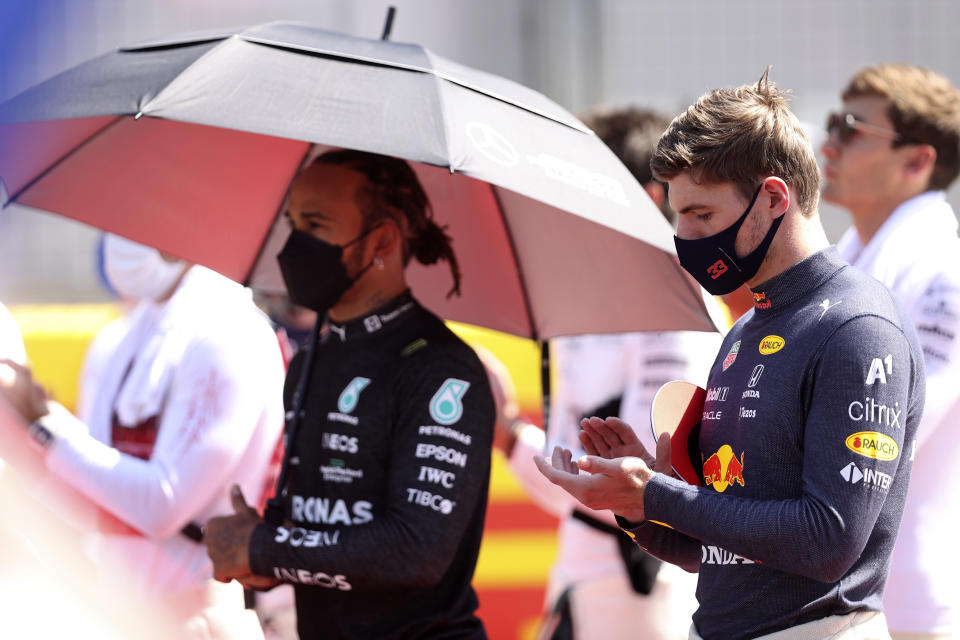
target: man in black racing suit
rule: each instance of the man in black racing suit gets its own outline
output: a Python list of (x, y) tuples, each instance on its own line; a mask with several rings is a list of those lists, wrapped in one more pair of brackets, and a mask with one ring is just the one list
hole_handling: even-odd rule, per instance
[[(291, 298), (328, 316), (313, 349), (301, 351), (291, 365), (285, 390), (288, 426), (288, 471), (282, 497), (285, 522), (267, 525), (236, 496), (237, 515), (208, 522), (205, 535), (217, 579), (236, 578), (252, 587), (265, 588), (281, 582), (294, 584), (299, 634), (303, 638), (486, 638), (482, 625), (474, 613), (479, 603), (470, 584), (478, 555), (486, 504), (495, 409), (486, 373), (475, 353), (408, 293), (402, 269), (411, 256), (424, 263), (448, 259), (458, 291), (459, 274), (448, 236), (431, 220), (428, 201), (412, 169), (402, 160), (353, 151), (336, 151), (319, 156), (292, 184), (288, 214), (295, 231), (278, 258)], [(294, 434), (289, 431), (299, 405), (299, 422)], [(300, 378), (308, 380), (298, 399)]]

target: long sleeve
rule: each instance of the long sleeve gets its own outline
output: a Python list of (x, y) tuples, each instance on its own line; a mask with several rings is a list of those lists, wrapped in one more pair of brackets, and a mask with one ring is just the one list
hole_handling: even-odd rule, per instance
[[(328, 498), (292, 499), (293, 526), (258, 526), (250, 542), (250, 563), (254, 572), (290, 582), (338, 589), (344, 591), (434, 587), (447, 574), (469, 527), (480, 527), (489, 478), (490, 452), (495, 411), (487, 377), (479, 362), (466, 362), (456, 357), (439, 357), (406, 370), (399, 377), (399, 384), (388, 396), (395, 422), (389, 428), (392, 436), (385, 454), (390, 463), (384, 484), (385, 508), (372, 513), (369, 502), (354, 502), (351, 523), (331, 512), (344, 502)], [(302, 523), (318, 521), (307, 510), (324, 509), (326, 526)], [(368, 449), (378, 445), (359, 443)]]
[(278, 350), (261, 341), (247, 340), (247, 349), (236, 349), (237, 342), (224, 339), (208, 338), (193, 343), (178, 366), (168, 396), (152, 458), (144, 460), (124, 454), (88, 435), (84, 429), (72, 429), (52, 447), (47, 456), (47, 465), (51, 471), (111, 514), (148, 537), (165, 538), (175, 534), (223, 493), (224, 484), (242, 457), (245, 447), (237, 444), (248, 442), (271, 401), (279, 408), (282, 367)]
[(954, 272), (943, 272), (930, 282), (921, 299), (912, 311), (911, 315), (924, 356), (926, 380), (926, 398), (923, 417), (918, 429), (917, 448), (921, 449), (929, 442), (951, 410), (955, 411), (960, 400), (960, 280)]
[[(706, 487), (696, 487), (659, 474), (647, 486), (644, 502), (646, 518), (667, 523), (684, 534), (737, 555), (743, 562), (761, 562), (766, 566), (826, 582), (838, 581), (862, 554), (889, 490), (906, 491), (905, 480), (898, 471), (910, 457), (904, 450), (904, 435), (910, 396), (922, 393), (922, 383), (913, 373), (910, 346), (900, 329), (876, 316), (861, 316), (846, 323), (826, 342), (811, 374), (810, 401), (803, 434), (802, 493), (794, 499), (764, 500), (725, 495)], [(850, 463), (853, 448), (870, 446), (879, 448), (869, 456), (858, 456), (856, 469), (879, 490), (866, 490), (852, 482), (844, 482), (841, 471)], [(861, 440), (850, 433), (868, 417), (871, 431)]]

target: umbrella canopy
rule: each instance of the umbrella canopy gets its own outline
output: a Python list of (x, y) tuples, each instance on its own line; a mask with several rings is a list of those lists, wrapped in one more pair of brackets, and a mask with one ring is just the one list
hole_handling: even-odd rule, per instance
[(233, 32), (187, 36), (124, 48), (84, 63), (0, 105), (0, 178), (10, 201), (67, 216), (150, 245), (253, 286), (282, 287), (274, 258), (288, 233), (277, 218), (290, 183), (315, 144), (376, 152), (410, 160), (425, 186), (439, 224), (447, 224), (464, 274), (461, 298), (445, 299), (450, 277), (444, 268), (412, 266), (407, 274), (415, 294), (440, 316), (539, 339), (574, 333), (680, 329), (713, 330), (699, 287), (680, 269), (673, 253), (672, 230), (635, 180), (606, 146), (570, 114), (538, 93), (504, 79), (452, 63), (419, 46), (351, 37), (292, 23), (273, 23)]

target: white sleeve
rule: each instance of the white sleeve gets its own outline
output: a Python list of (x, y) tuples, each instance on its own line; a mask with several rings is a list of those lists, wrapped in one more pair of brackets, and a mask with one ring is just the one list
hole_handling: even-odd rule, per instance
[(0, 303), (0, 359), (8, 359), (21, 364), (26, 364), (26, 354), (22, 336), (16, 323), (13, 317), (4, 306)]
[(917, 433), (917, 448), (921, 447), (931, 436), (952, 410), (957, 410), (960, 397), (960, 327), (960, 282), (950, 273), (943, 273), (929, 284), (920, 301), (915, 307), (911, 315), (924, 356), (926, 387), (923, 415)]
[(523, 488), (527, 496), (540, 508), (558, 518), (565, 518), (577, 503), (575, 499), (562, 489), (552, 483), (539, 472), (533, 460), (534, 455), (544, 455), (545, 439), (544, 431), (532, 425), (527, 425), (520, 431), (508, 461), (511, 469)]
[(651, 428), (650, 412), (653, 399), (660, 387), (671, 380), (685, 380), (704, 386), (722, 340), (720, 334), (713, 332), (664, 332), (637, 335), (638, 355), (633, 362), (633, 368), (629, 376), (621, 411), (623, 420), (631, 425), (646, 448), (653, 453), (656, 447)]
[(274, 415), (268, 408), (270, 403), (280, 402), (280, 384), (274, 384), (271, 376), (282, 378), (283, 372), (278, 348), (261, 348), (250, 339), (239, 349), (236, 340), (207, 339), (191, 345), (177, 369), (170, 390), (153, 455), (146, 461), (122, 453), (79, 431), (57, 440), (47, 455), (48, 468), (100, 506), (148, 537), (162, 538), (174, 535), (194, 518), (198, 512), (225, 491), (224, 484), (233, 472), (258, 424), (265, 414)]

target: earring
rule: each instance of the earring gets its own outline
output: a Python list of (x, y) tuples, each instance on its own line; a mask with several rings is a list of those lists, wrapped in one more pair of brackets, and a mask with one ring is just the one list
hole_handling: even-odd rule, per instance
[(384, 268), (384, 263), (382, 257), (378, 256), (374, 256), (374, 263), (378, 269), (379, 270), (383, 270)]

